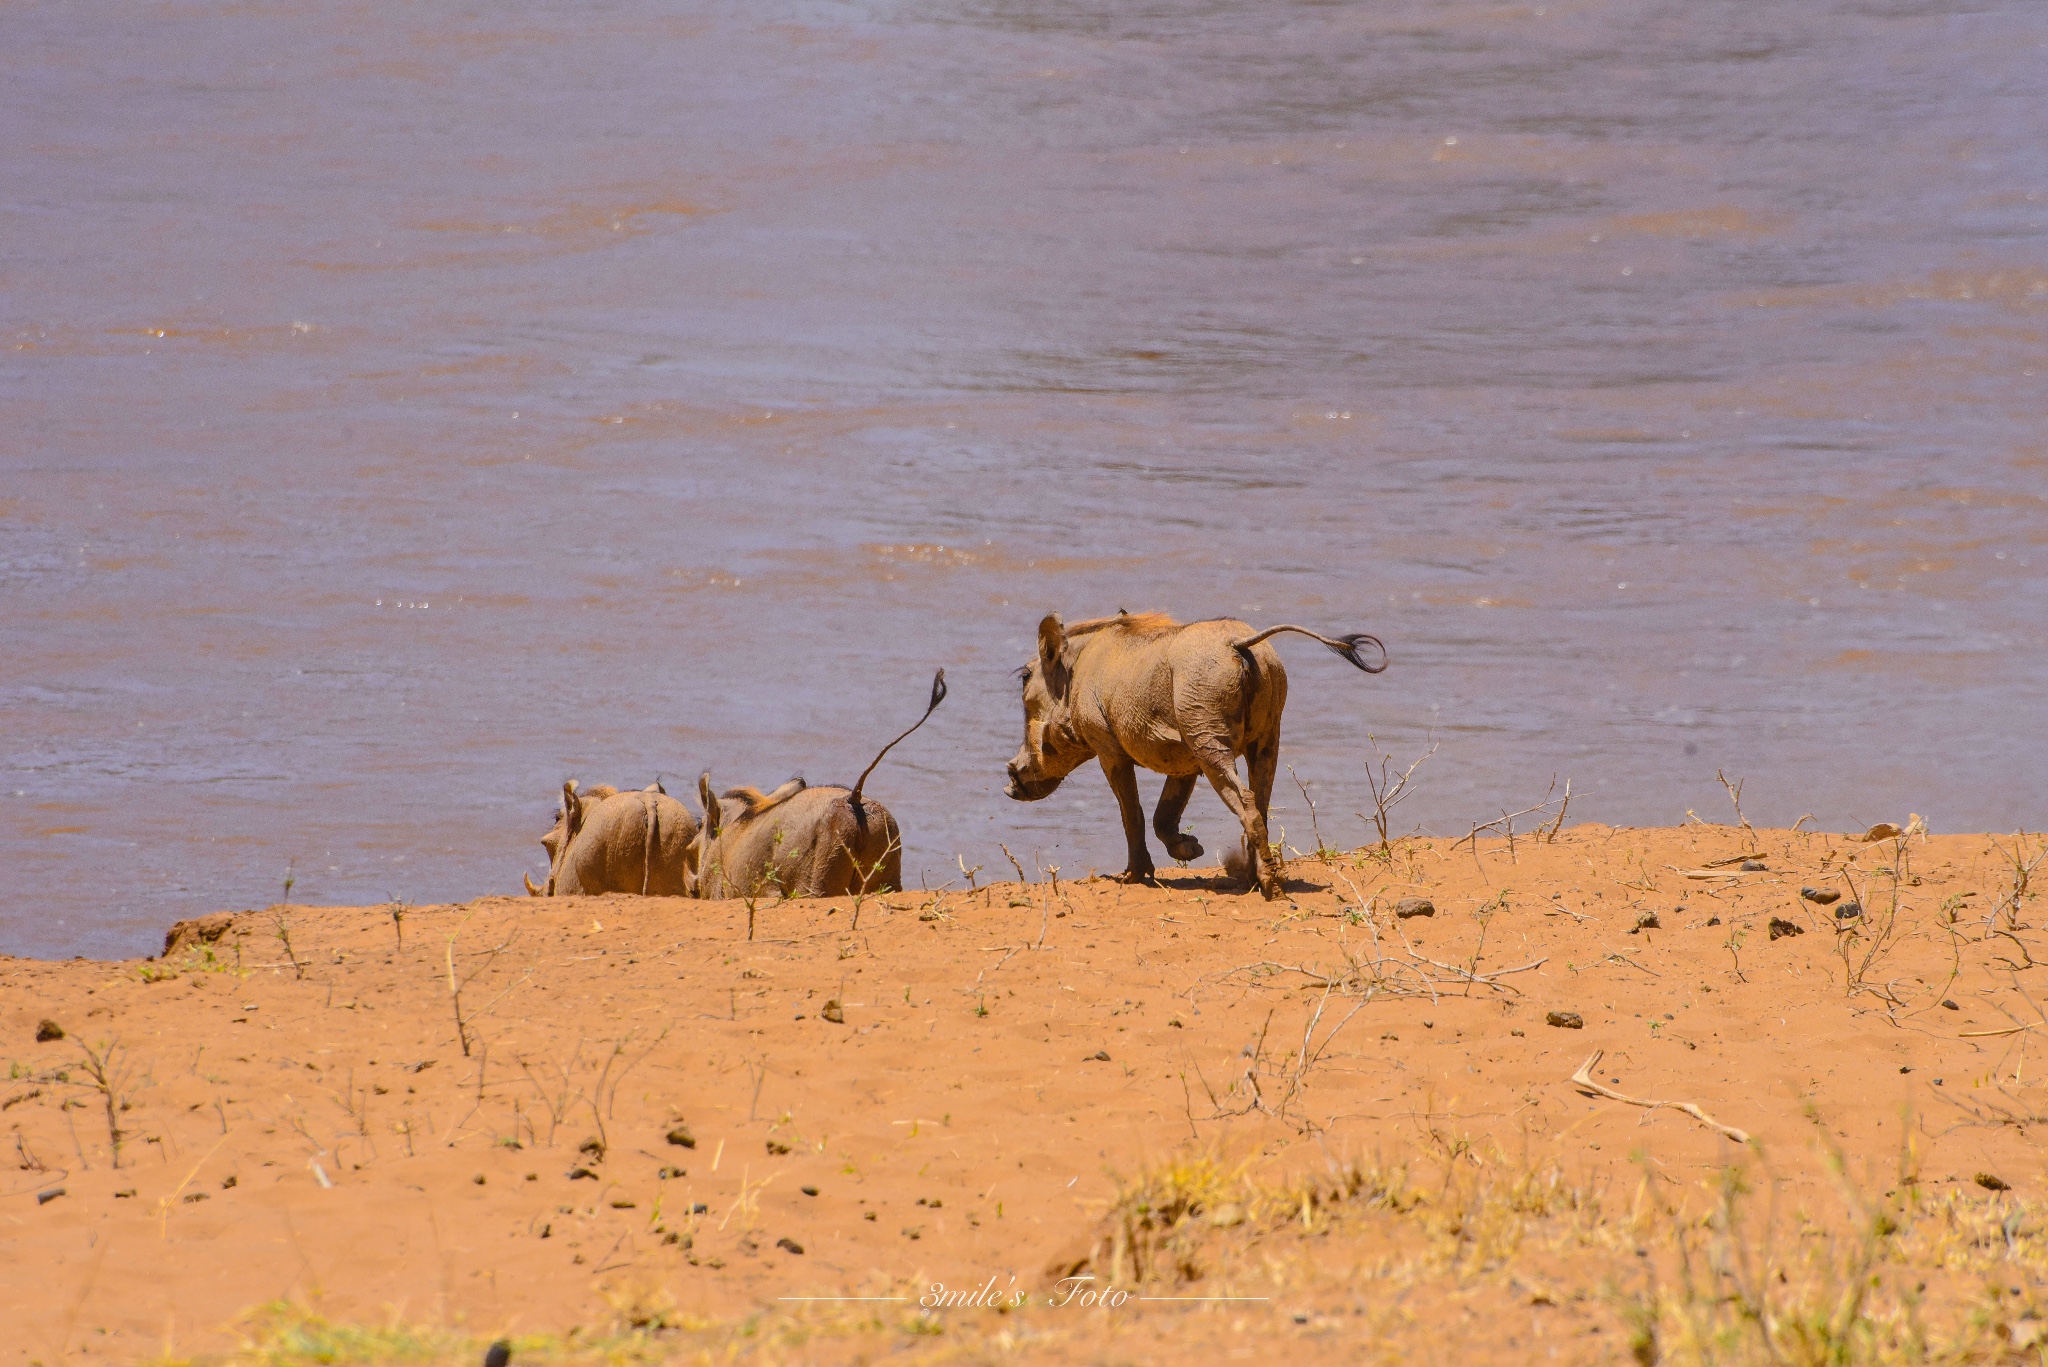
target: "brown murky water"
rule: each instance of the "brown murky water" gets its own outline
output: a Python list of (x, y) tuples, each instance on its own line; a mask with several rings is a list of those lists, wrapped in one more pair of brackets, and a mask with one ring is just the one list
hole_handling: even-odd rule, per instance
[[(1155, 608), (1379, 633), (1395, 663), (1373, 680), (1298, 642), (1286, 749), (1336, 841), (1360, 840), (1366, 732), (1405, 758), (1441, 738), (1405, 818), (1445, 832), (1572, 778), (1575, 816), (1637, 824), (1727, 813), (1714, 770), (1745, 777), (1751, 818), (1847, 826), (1920, 810), (1939, 831), (2038, 825), (2048, 807), (2048, 433), (2048, 6), (2013, 3), (1158, 4), (400, 5), (27, 3), (0, 11), (0, 691), (0, 951), (46, 955), (144, 949), (173, 915), (274, 901), (290, 864), (301, 900), (445, 899), (518, 888), (562, 780), (849, 781), (947, 666), (954, 699), (873, 781), (910, 833), (907, 868), (936, 882), (1012, 851), (1071, 873), (1122, 866), (1112, 798), (1092, 770), (1035, 807), (1000, 795), (1019, 727), (1012, 680), (1040, 612)], [(1214, 851), (1229, 818), (1205, 795), (1190, 818)], [(1312, 844), (1300, 798), (1283, 777), (1279, 822)]]

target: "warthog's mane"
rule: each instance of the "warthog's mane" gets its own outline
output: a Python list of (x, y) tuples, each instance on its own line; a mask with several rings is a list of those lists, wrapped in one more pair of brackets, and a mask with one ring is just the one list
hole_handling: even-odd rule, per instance
[(806, 789), (807, 785), (803, 779), (795, 778), (767, 794), (752, 786), (737, 786), (726, 790), (721, 796), (726, 799), (737, 800), (745, 803), (744, 817), (752, 817), (781, 805)]
[(1163, 634), (1179, 628), (1181, 624), (1164, 612), (1120, 613), (1115, 616), (1084, 621), (1065, 628), (1067, 636), (1072, 637), (1109, 629), (1115, 629), (1131, 634), (1145, 636)]

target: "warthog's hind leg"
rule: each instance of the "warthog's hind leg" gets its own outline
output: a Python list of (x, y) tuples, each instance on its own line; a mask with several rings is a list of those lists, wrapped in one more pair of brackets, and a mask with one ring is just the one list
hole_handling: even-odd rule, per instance
[(1271, 860), (1266, 848), (1266, 826), (1264, 816), (1252, 796), (1240, 782), (1235, 771), (1235, 757), (1225, 745), (1193, 746), (1206, 778), (1225, 804), (1239, 820), (1243, 829), (1246, 875), (1252, 886), (1260, 888), (1270, 898), (1278, 895), (1278, 878), (1269, 880), (1261, 874)]
[(1203, 847), (1193, 835), (1181, 832), (1179, 827), (1186, 808), (1200, 776), (1196, 774), (1167, 777), (1154, 814), (1153, 829), (1173, 859), (1191, 864), (1203, 854)]
[(1270, 900), (1284, 895), (1283, 868), (1280, 855), (1271, 845), (1268, 834), (1268, 818), (1270, 799), (1278, 768), (1278, 735), (1263, 744), (1246, 747), (1246, 763), (1257, 829), (1249, 833), (1256, 846), (1246, 852), (1256, 857), (1260, 883), (1265, 897)]

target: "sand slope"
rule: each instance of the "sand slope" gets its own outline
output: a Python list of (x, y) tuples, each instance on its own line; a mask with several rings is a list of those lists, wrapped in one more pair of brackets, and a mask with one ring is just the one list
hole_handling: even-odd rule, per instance
[[(1655, 831), (1576, 827), (1554, 840), (1407, 841), (1388, 859), (1294, 860), (1291, 899), (1268, 904), (1182, 870), (1156, 890), (1101, 881), (755, 906), (728, 901), (490, 898), (459, 907), (276, 908), (239, 915), (221, 938), (148, 963), (0, 962), (0, 1036), (11, 1074), (0, 1094), (0, 1313), (13, 1328), (0, 1362), (131, 1361), (230, 1348), (248, 1307), (289, 1298), (336, 1319), (535, 1334), (667, 1319), (697, 1333), (759, 1314), (822, 1326), (851, 1308), (874, 1319), (859, 1355), (919, 1354), (1010, 1331), (1004, 1351), (1226, 1361), (1277, 1336), (1314, 1361), (1457, 1343), (1459, 1361), (1629, 1360), (1620, 1286), (1666, 1259), (1634, 1248), (1646, 1198), (1709, 1208), (1713, 1176), (1744, 1150), (1690, 1115), (1587, 1095), (1567, 1080), (1597, 1050), (1596, 1082), (1634, 1098), (1684, 1101), (1755, 1138), (1778, 1183), (1781, 1219), (1841, 1208), (1817, 1155), (1831, 1138), (1868, 1191), (1898, 1190), (1899, 1154), (1910, 1139), (1919, 1195), (1963, 1211), (2023, 1209), (2048, 1179), (2029, 1128), (2040, 1104), (2030, 897), (2013, 914), (2011, 861), (1982, 835), (1889, 840), (1696, 826)], [(1404, 1218), (1521, 1174), (1551, 1184), (1501, 1246), (1467, 1259), (1477, 1235)], [(1257, 1295), (1271, 1299), (1044, 1306), (1046, 1287), (1070, 1270), (1156, 1295)], [(1020, 1313), (947, 1309), (924, 1335), (901, 1332), (933, 1284), (968, 1290), (1036, 1293)], [(2006, 1240), (2017, 1320), (2041, 1286), (2031, 1225)], [(1842, 890), (1866, 908), (1849, 931), (1800, 887)], [(831, 1337), (774, 1349), (798, 1360), (847, 1361), (854, 1349)], [(1197, 1193), (1132, 1215), (1134, 1191)], [(905, 1296), (905, 1301), (790, 1302), (803, 1295)], [(1410, 897), (1430, 898), (1434, 916), (1396, 917)], [(1400, 1172), (1406, 1197), (1359, 1177)]]

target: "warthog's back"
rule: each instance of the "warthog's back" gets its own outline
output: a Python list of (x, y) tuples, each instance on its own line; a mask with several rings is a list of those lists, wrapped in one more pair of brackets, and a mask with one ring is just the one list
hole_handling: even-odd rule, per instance
[(690, 891), (689, 848), (699, 825), (687, 807), (675, 798), (659, 792), (635, 791), (614, 794), (590, 806), (565, 856), (555, 882), (556, 895), (598, 895), (614, 892), (660, 896), (688, 896)]
[(829, 897), (894, 889), (901, 886), (901, 835), (895, 819), (872, 797), (864, 797), (856, 810), (846, 787), (808, 787), (777, 803), (753, 810), (745, 797), (720, 798), (722, 820), (716, 837), (700, 855), (699, 895), (711, 899), (754, 896)]

